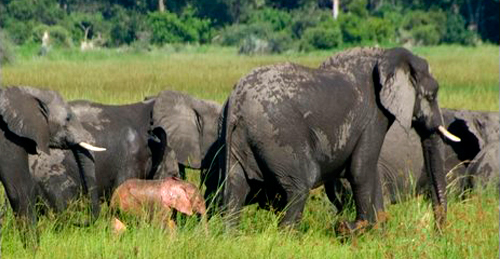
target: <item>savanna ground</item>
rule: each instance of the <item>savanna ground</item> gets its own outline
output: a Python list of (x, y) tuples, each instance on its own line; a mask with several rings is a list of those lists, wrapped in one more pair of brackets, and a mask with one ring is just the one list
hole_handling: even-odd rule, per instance
[[(431, 204), (421, 197), (386, 206), (389, 219), (383, 227), (372, 229), (363, 235), (344, 240), (336, 236), (331, 226), (339, 220), (354, 217), (354, 209), (337, 216), (325, 195), (320, 191), (314, 191), (307, 204), (302, 222), (294, 230), (277, 228), (279, 217), (250, 205), (245, 208), (241, 223), (236, 231), (226, 232), (220, 217), (215, 217), (209, 221), (209, 234), (205, 234), (195, 219), (190, 219), (173, 234), (154, 225), (141, 221), (130, 224), (127, 232), (120, 237), (114, 236), (109, 227), (109, 215), (104, 212), (94, 226), (81, 228), (70, 223), (87, 216), (78, 206), (61, 216), (47, 215), (39, 218), (40, 246), (36, 252), (24, 249), (18, 232), (14, 227), (14, 218), (10, 209), (6, 212), (2, 234), (2, 255), (6, 258), (38, 257), (43, 258), (272, 258), (404, 258), (408, 257), (427, 258), (497, 258), (499, 249), (499, 193), (495, 190), (479, 190), (464, 200), (449, 197), (448, 223), (442, 236), (434, 231)], [(122, 104), (140, 101), (146, 97), (167, 89), (182, 91), (197, 97), (223, 102), (239, 78), (257, 66), (288, 61), (316, 67), (334, 52), (316, 52), (309, 54), (291, 54), (271, 56), (237, 56), (234, 49), (224, 49), (209, 47), (188, 47), (181, 50), (156, 50), (150, 53), (138, 53), (113, 50), (101, 50), (85, 53), (65, 51), (54, 51), (45, 57), (33, 57), (34, 48), (20, 48), (17, 63), (3, 67), (2, 85), (25, 85), (55, 89), (69, 100), (84, 99), (111, 104)], [(473, 48), (446, 46), (414, 48), (414, 52), (426, 58), (430, 64), (434, 75), (440, 83), (439, 99), (441, 107), (499, 111), (499, 57), (498, 46), (486, 46)], [(198, 182), (198, 172), (189, 172), (189, 180)]]

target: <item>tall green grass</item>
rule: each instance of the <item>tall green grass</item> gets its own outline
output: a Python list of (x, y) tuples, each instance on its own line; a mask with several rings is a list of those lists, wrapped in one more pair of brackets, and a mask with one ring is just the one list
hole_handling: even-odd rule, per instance
[[(355, 211), (349, 210), (338, 216), (322, 191), (313, 191), (306, 206), (301, 223), (294, 229), (278, 229), (279, 218), (271, 212), (260, 210), (253, 206), (245, 207), (240, 226), (235, 231), (227, 232), (220, 218), (216, 217), (209, 221), (209, 232), (207, 236), (194, 218), (190, 219), (173, 234), (147, 222), (132, 222), (127, 232), (120, 237), (113, 236), (109, 228), (109, 216), (105, 207), (102, 216), (92, 227), (77, 227), (70, 223), (87, 216), (79, 209), (73, 209), (63, 215), (41, 216), (39, 223), (41, 245), (36, 252), (24, 249), (11, 211), (6, 212), (2, 237), (2, 250), (4, 258), (262, 258), (408, 258), (492, 258), (498, 256), (499, 198), (497, 190), (477, 191), (465, 200), (450, 199), (448, 210), (448, 224), (441, 236), (434, 231), (431, 204), (419, 197), (393, 205), (386, 205), (389, 219), (382, 227), (370, 230), (363, 235), (344, 240), (335, 234), (332, 225), (339, 220), (352, 219)], [(8, 85), (28, 85), (58, 90), (68, 99), (88, 99), (102, 103), (119, 104), (141, 101), (145, 97), (166, 89), (183, 91), (200, 98), (213, 99), (222, 104), (239, 78), (258, 66), (280, 62), (289, 61), (316, 67), (334, 52), (317, 52), (309, 54), (291, 54), (272, 56), (237, 56), (234, 49), (206, 47), (191, 47), (183, 50), (162, 49), (148, 53), (114, 50), (99, 50), (91, 52), (54, 51), (45, 57), (33, 57), (33, 49), (22, 49), (16, 63), (3, 68), (3, 84)], [(439, 98), (442, 107), (498, 111), (498, 84), (499, 58), (497, 46), (483, 46), (475, 48), (455, 46), (416, 48), (412, 50), (427, 59), (441, 87)], [(189, 179), (197, 181), (198, 173), (189, 171)]]
[[(16, 64), (4, 67), (3, 78), (4, 85), (28, 85), (58, 90), (68, 99), (88, 99), (103, 103), (120, 104), (140, 101), (146, 96), (155, 94), (162, 90), (169, 89), (186, 92), (200, 98), (212, 99), (222, 103), (226, 98), (237, 80), (258, 66), (288, 61), (315, 67), (335, 52), (318, 52), (310, 54), (296, 54), (265, 56), (239, 56), (234, 49), (204, 47), (200, 49), (194, 48), (181, 52), (169, 50), (156, 50), (150, 53), (139, 53), (131, 51), (111, 50), (100, 50), (82, 53), (77, 51), (54, 51), (45, 57), (33, 57), (30, 51), (24, 51)], [(414, 52), (424, 57), (429, 61), (432, 71), (441, 86), (439, 97), (442, 107), (465, 109), (488, 110), (499, 110), (498, 74), (499, 68), (498, 47), (488, 45), (476, 48), (456, 46), (414, 48)]]

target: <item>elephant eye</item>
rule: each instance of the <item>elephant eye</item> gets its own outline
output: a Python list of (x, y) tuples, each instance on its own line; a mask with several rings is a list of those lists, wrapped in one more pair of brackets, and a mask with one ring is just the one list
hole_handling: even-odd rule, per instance
[(436, 100), (437, 96), (437, 94), (438, 93), (434, 92), (430, 94), (428, 100), (432, 101)]
[(436, 92), (432, 92), (426, 91), (422, 94), (425, 99), (429, 101), (434, 101), (436, 98), (437, 93)]
[(66, 122), (68, 122), (72, 119), (73, 115), (71, 113), (67, 113), (69, 114), (66, 116)]

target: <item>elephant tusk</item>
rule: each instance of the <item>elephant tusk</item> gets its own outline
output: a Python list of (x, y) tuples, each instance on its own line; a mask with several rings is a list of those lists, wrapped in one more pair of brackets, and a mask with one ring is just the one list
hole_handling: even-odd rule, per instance
[(460, 138), (454, 135), (447, 130), (442, 126), (439, 126), (438, 129), (443, 135), (444, 136), (450, 140), (454, 142), (460, 142), (461, 140)]
[(99, 152), (101, 151), (105, 151), (106, 149), (107, 148), (96, 147), (84, 142), (80, 142), (79, 144), (78, 142), (78, 145), (88, 150), (93, 151)]

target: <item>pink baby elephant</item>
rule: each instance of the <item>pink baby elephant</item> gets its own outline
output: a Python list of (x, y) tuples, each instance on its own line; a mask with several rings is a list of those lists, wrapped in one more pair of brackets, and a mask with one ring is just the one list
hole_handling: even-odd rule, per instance
[[(145, 214), (152, 219), (157, 217), (164, 225), (165, 223), (171, 228), (176, 226), (172, 219), (172, 209), (187, 215), (199, 214), (204, 218), (206, 211), (205, 202), (199, 190), (195, 185), (174, 177), (158, 180), (149, 180), (131, 179), (126, 181), (115, 190), (112, 197), (110, 207), (113, 212), (117, 211), (138, 216), (144, 216)], [(121, 233), (126, 229), (125, 225), (115, 217), (113, 220), (113, 226), (115, 233)]]

